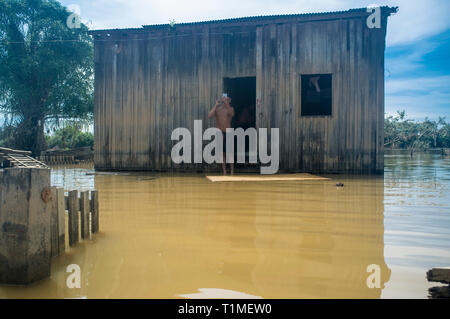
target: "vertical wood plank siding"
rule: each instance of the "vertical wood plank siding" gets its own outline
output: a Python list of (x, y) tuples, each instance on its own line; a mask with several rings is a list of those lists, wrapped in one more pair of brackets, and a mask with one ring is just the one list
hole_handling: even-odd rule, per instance
[[(387, 17), (383, 16), (381, 29), (367, 29), (365, 17), (317, 21), (231, 25), (199, 25), (167, 31), (127, 32), (114, 31), (95, 40), (95, 167), (101, 170), (154, 170), (203, 169), (203, 164), (173, 164), (170, 157), (172, 147), (171, 132), (178, 127), (187, 127), (193, 134), (194, 120), (203, 120), (203, 130), (214, 125), (214, 119), (207, 119), (208, 112), (222, 92), (224, 77), (256, 76), (257, 91), (256, 127), (278, 127), (280, 131), (280, 171), (373, 173), (383, 171), (384, 71), (384, 57)], [(332, 73), (332, 116), (301, 116), (301, 74), (317, 74)]]

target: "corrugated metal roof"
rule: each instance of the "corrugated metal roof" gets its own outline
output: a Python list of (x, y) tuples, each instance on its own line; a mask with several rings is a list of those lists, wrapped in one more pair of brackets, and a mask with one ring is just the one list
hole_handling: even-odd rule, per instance
[[(250, 23), (267, 23), (274, 20), (283, 20), (300, 19), (311, 20), (308, 18), (318, 18), (320, 17), (324, 19), (340, 19), (346, 16), (361, 16), (368, 15), (367, 8), (355, 8), (350, 10), (342, 11), (320, 12), (310, 13), (288, 14), (244, 17), (202, 21), (195, 22), (175, 23), (175, 27), (185, 27), (201, 25), (214, 24)], [(143, 25), (142, 28), (107, 29), (103, 30), (93, 30), (89, 33), (98, 33), (124, 31), (139, 31), (165, 29), (170, 28), (170, 24), (156, 24), (154, 25)], [(398, 11), (398, 7), (392, 7), (385, 6), (381, 7), (382, 13), (388, 16)]]

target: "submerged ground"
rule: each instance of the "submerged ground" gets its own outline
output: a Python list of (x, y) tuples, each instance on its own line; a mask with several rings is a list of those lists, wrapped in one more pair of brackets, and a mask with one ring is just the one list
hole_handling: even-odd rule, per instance
[[(0, 286), (0, 298), (163, 298), (198, 297), (329, 298), (426, 298), (428, 288), (437, 285), (426, 282), (425, 273), (431, 267), (450, 266), (450, 159), (435, 155), (420, 154), (413, 156), (385, 156), (385, 176), (332, 176), (330, 181), (256, 182), (211, 183), (202, 175), (139, 174), (95, 174), (91, 167), (57, 167), (52, 170), (52, 184), (70, 190), (100, 190), (100, 233), (95, 235), (92, 241), (85, 241), (53, 260), (51, 278), (26, 288)], [(81, 269), (81, 289), (69, 289), (66, 285), (66, 266), (77, 263)], [(380, 270), (381, 288), (369, 288), (366, 283), (368, 275), (367, 266), (377, 264)], [(338, 181), (344, 183), (343, 189), (335, 186)]]

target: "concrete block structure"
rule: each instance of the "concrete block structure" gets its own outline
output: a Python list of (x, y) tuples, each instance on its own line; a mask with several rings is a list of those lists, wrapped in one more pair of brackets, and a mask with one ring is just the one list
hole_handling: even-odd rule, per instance
[(50, 276), (51, 260), (51, 237), (50, 222), (52, 206), (52, 200), (50, 188), (50, 170), (46, 168), (7, 168), (0, 171), (0, 285), (27, 285)]

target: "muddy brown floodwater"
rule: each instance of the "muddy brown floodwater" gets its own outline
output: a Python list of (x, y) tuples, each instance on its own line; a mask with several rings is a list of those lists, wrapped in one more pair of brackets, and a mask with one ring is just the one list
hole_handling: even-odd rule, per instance
[[(100, 233), (95, 235), (92, 241), (84, 241), (53, 260), (51, 278), (27, 287), (0, 287), (0, 298), (179, 298), (183, 297), (342, 298), (426, 298), (428, 288), (437, 285), (426, 282), (425, 273), (431, 267), (450, 266), (450, 160), (437, 155), (417, 155), (412, 158), (405, 156), (385, 156), (385, 176), (332, 176), (330, 181), (240, 182), (212, 183), (202, 175), (184, 175), (131, 173), (94, 175), (92, 167), (55, 167), (52, 171), (52, 184), (70, 190), (98, 189), (100, 194)], [(67, 277), (66, 266), (77, 263), (81, 269), (81, 288), (69, 289), (66, 284)], [(380, 288), (369, 288), (367, 284), (367, 266), (377, 264), (380, 271)], [(345, 187), (336, 187), (337, 182), (343, 182)]]

